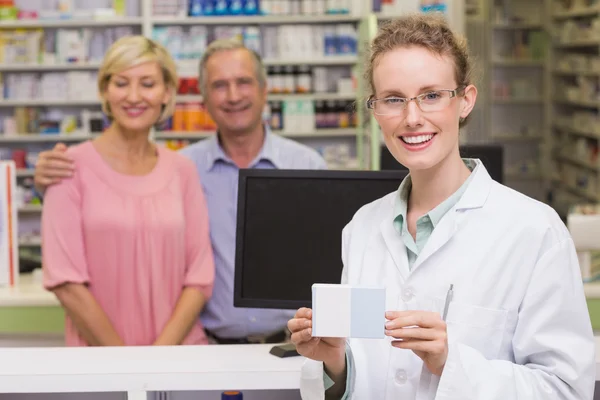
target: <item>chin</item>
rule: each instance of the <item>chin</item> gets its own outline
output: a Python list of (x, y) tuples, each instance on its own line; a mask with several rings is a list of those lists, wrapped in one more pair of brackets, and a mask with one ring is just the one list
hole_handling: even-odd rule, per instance
[(152, 124), (142, 123), (122, 123), (124, 124), (120, 124), (125, 130), (133, 132), (148, 132), (152, 129)]

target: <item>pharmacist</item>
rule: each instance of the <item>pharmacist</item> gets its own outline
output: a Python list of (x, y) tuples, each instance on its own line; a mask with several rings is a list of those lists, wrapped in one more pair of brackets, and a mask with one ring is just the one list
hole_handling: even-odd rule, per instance
[[(233, 298), (238, 172), (240, 168), (285, 169), (326, 169), (325, 161), (311, 148), (271, 133), (268, 125), (263, 122), (262, 113), (267, 100), (266, 71), (259, 56), (235, 40), (221, 40), (210, 43), (200, 62), (199, 81), (206, 108), (218, 127), (218, 134), (183, 149), (182, 153), (194, 161), (198, 170), (208, 206), (210, 221), (210, 234), (215, 260), (216, 273), (212, 297), (203, 311), (201, 318), (211, 341), (225, 344), (259, 342), (277, 343), (287, 340), (287, 321), (293, 315), (289, 311), (277, 310), (233, 308)], [(71, 162), (64, 152), (65, 146), (59, 143), (54, 150), (40, 153), (35, 172), (36, 189), (42, 193), (47, 186), (55, 183), (72, 173)]]
[(401, 17), (380, 30), (372, 43), (366, 81), (372, 87), (368, 104), (381, 127), (387, 148), (410, 172), (397, 191), (359, 209), (342, 233), (343, 282), (355, 286), (386, 287), (386, 313), (381, 315), (382, 340), (371, 340), (311, 337), (311, 309), (300, 309), (288, 325), (299, 353), (308, 358), (301, 373), (301, 393), (304, 400), (338, 399), (467, 400), (592, 400), (595, 382), (595, 345), (574, 244), (564, 224), (552, 208), (493, 181), (480, 160), (462, 159), (459, 153), (459, 125), (475, 106), (477, 91), (472, 82), (468, 46), (452, 33), (443, 18), (427, 14)]

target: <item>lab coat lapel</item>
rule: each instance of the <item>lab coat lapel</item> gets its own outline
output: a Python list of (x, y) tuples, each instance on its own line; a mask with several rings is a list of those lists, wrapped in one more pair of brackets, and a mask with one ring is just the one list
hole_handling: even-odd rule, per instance
[(393, 216), (389, 218), (385, 218), (379, 227), (384, 240), (386, 247), (402, 277), (406, 279), (409, 273), (408, 258), (405, 245), (399, 233), (394, 229), (393, 222)]
[(478, 161), (479, 164), (473, 173), (475, 174), (467, 189), (454, 207), (447, 212), (433, 231), (425, 246), (415, 262), (412, 269), (413, 272), (430, 257), (443, 247), (455, 234), (460, 227), (461, 223), (467, 218), (470, 210), (483, 207), (491, 189), (493, 181), (482, 163)]

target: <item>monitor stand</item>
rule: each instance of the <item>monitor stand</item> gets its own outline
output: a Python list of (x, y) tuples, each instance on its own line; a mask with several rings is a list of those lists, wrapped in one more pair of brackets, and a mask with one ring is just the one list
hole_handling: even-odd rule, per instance
[(285, 358), (289, 357), (300, 356), (299, 355), (294, 344), (292, 343), (283, 343), (285, 344), (280, 344), (272, 347), (270, 351), (270, 354), (280, 358)]

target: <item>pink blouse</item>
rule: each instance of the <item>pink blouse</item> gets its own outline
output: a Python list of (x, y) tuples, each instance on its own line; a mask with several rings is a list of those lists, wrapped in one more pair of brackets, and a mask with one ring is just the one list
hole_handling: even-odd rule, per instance
[[(209, 235), (208, 212), (198, 173), (193, 163), (179, 153), (159, 147), (157, 164), (149, 174), (142, 176), (125, 175), (115, 171), (105, 162), (90, 141), (71, 147), (68, 151), (75, 163), (74, 176), (48, 188), (44, 200), (42, 224), (43, 279), (45, 288), (50, 289), (66, 282), (86, 284), (126, 345), (151, 345), (162, 331), (173, 312), (184, 287), (191, 286), (200, 289), (207, 300), (211, 296), (214, 279), (214, 263)], [(208, 342), (199, 318), (182, 344), (204, 344)], [(87, 346), (68, 316), (66, 322), (66, 344), (72, 346)]]

